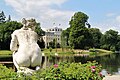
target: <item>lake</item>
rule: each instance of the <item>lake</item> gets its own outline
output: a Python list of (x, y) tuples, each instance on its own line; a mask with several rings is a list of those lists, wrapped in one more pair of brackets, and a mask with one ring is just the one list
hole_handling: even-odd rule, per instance
[(111, 74), (120, 74), (120, 54), (116, 53), (112, 53), (114, 54), (111, 54), (103, 56), (94, 56), (96, 57), (82, 56), (83, 57), (79, 56), (72, 56), (74, 55), (70, 56), (72, 55), (67, 56), (69, 55), (65, 56), (51, 56), (44, 58), (43, 65), (43, 67), (48, 66), (50, 66), (52, 64), (57, 64), (59, 62), (65, 62), (63, 61), (72, 62), (77, 62), (86, 63), (88, 61), (96, 61), (100, 64), (102, 65), (103, 70), (107, 71)]
[[(57, 64), (59, 62), (65, 62), (63, 61), (70, 62), (77, 62), (86, 63), (88, 61), (96, 61), (100, 64), (102, 65), (103, 70), (107, 70), (110, 74), (120, 74), (120, 54), (116, 53), (112, 53), (114, 54), (111, 54), (103, 56), (97, 56), (93, 57), (85, 56), (75, 56), (71, 55), (63, 56), (47, 56), (43, 57), (42, 63), (42, 67), (45, 68), (47, 66), (49, 66), (53, 64)], [(2, 60), (3, 61), (7, 61), (5, 60), (10, 61), (12, 61), (12, 55), (11, 57), (10, 55), (5, 57), (1, 56), (0, 58), (0, 62)], [(9, 67), (13, 66), (13, 64), (11, 65), (12, 64), (8, 65), (9, 64), (5, 65)]]

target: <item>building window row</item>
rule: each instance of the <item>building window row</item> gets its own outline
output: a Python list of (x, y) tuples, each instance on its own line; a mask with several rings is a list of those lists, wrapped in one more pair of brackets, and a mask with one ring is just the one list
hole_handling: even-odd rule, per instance
[[(48, 40), (52, 40), (56, 38), (50, 38), (46, 37), (46, 39), (44, 36), (44, 41), (45, 39)], [(57, 38), (58, 42), (60, 39), (61, 38)]]
[(50, 30), (46, 30), (49, 31), (62, 31), (62, 29), (48, 29)]
[(56, 37), (60, 37), (60, 35), (47, 35), (45, 36)]

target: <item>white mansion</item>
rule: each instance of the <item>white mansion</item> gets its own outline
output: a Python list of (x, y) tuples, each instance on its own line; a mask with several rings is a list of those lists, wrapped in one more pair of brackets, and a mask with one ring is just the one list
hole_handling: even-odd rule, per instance
[(46, 49), (49, 45), (49, 43), (55, 39), (57, 40), (57, 43), (61, 44), (61, 36), (62, 28), (54, 27), (55, 28), (50, 28), (45, 31), (45, 36), (43, 36), (43, 39), (45, 43), (45, 47)]

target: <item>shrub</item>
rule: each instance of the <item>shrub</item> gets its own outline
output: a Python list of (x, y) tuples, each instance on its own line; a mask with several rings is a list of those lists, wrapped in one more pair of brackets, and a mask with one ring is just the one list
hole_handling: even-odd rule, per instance
[(101, 69), (101, 68), (100, 64), (99, 66), (97, 62), (89, 62), (85, 64), (77, 63), (68, 63), (64, 62), (66, 63), (61, 63), (57, 65), (58, 64), (56, 64), (45, 70), (40, 74), (44, 79), (49, 80), (63, 80), (61, 79), (68, 80), (102, 80), (103, 77), (102, 77), (100, 73)]
[(50, 46), (49, 51), (52, 52), (52, 48)]
[(3, 79), (1, 80), (5, 80), (9, 79), (7, 80), (11, 79), (15, 79), (17, 74), (11, 69), (8, 69), (5, 65), (4, 67), (1, 63), (0, 66), (0, 80)]
[(44, 69), (42, 69), (38, 71), (34, 74), (31, 76), (27, 76), (23, 74), (19, 75), (21, 76), (19, 77), (16, 72), (12, 71), (12, 70), (7, 68), (4, 66), (0, 65), (0, 71), (1, 71), (0, 75), (0, 79), (5, 80), (11, 80), (9, 79), (14, 80), (102, 80), (103, 77), (102, 77), (100, 73), (101, 69), (101, 67), (102, 66), (98, 65), (98, 63), (94, 61), (95, 62), (89, 62), (84, 64), (78, 63), (69, 63), (65, 62), (53, 65), (51, 67)]

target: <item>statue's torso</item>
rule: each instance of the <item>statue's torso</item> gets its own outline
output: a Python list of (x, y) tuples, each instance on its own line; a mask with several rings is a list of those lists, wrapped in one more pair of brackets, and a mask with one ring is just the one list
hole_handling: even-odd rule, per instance
[(33, 32), (35, 31), (27, 30), (23, 30), (19, 29), (21, 30), (17, 30), (12, 34), (15, 35), (18, 41), (18, 50), (15, 55), (17, 57), (16, 60), (18, 63), (19, 64), (25, 66), (23, 65), (27, 66), (31, 66), (29, 65), (34, 66), (40, 64), (41, 57), (42, 55), (41, 56), (41, 51), (37, 43), (38, 37), (37, 38), (37, 33)]

